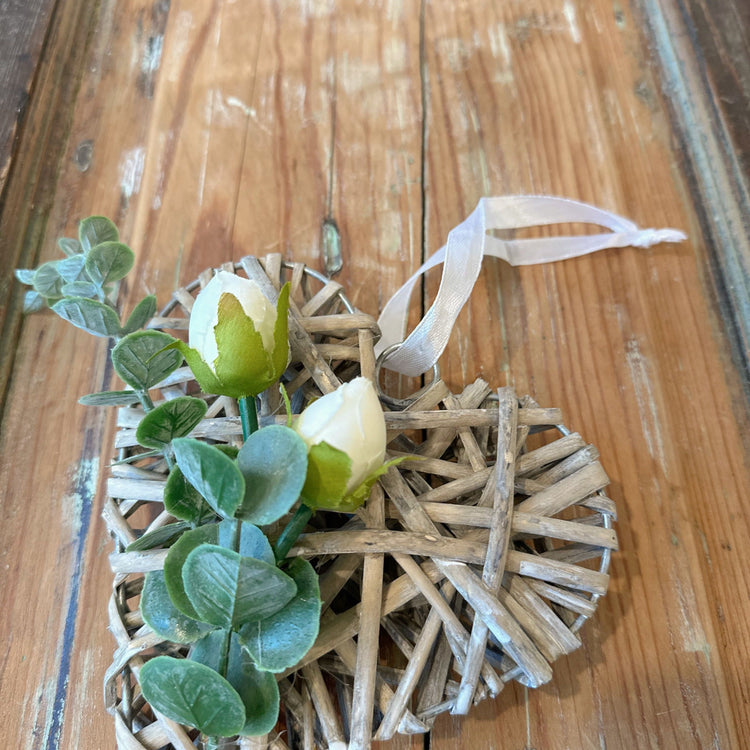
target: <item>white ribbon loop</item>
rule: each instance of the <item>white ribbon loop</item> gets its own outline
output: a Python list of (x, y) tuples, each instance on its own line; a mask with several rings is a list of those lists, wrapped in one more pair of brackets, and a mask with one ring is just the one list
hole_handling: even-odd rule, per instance
[[(395, 344), (402, 343), (383, 361), (383, 367), (410, 376), (417, 376), (431, 369), (445, 349), (459, 312), (469, 298), (479, 274), (483, 257), (489, 255), (500, 258), (514, 266), (558, 261), (594, 252), (601, 249), (626, 246), (647, 247), (662, 242), (677, 242), (686, 239), (686, 234), (674, 229), (640, 229), (628, 219), (585, 203), (551, 196), (509, 196), (482, 198), (470, 216), (449, 233), (447, 244), (428, 259), (388, 301), (378, 321), (382, 336), (375, 349), (376, 356)], [(511, 240), (507, 241), (487, 234), (487, 230), (503, 230), (571, 222), (593, 224), (609, 228), (611, 232), (595, 235)], [(420, 275), (442, 262), (444, 266), (437, 296), (415, 329), (405, 338), (410, 296)]]

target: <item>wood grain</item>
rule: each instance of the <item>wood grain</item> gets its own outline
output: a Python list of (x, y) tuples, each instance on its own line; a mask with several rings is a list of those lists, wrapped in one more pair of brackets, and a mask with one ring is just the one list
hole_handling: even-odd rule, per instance
[(41, 57), (45, 38), (54, 4), (51, 0), (14, 1), (4, 3), (0, 12), (0, 99), (3, 103), (0, 113), (0, 195), (6, 180), (13, 150), (34, 82), (34, 76)]
[[(578, 0), (383, 2), (179, 0), (103, 0), (94, 14), (83, 1), (64, 3), (52, 19), (37, 80), (15, 154), (0, 215), (2, 360), (8, 383), (0, 444), (3, 519), (0, 550), (10, 584), (0, 587), (0, 722), (8, 747), (96, 750), (114, 747), (114, 728), (102, 708), (101, 681), (114, 645), (103, 625), (111, 578), (100, 514), (112, 416), (76, 405), (77, 396), (107, 385), (106, 347), (47, 315), (19, 321), (20, 291), (9, 284), (9, 269), (54, 257), (53, 241), (88, 213), (110, 214), (138, 254), (138, 269), (122, 290), (125, 309), (150, 290), (163, 299), (206, 267), (272, 249), (321, 269), (322, 222), (334, 219), (341, 233), (344, 267), (338, 278), (357, 307), (372, 314), (484, 195), (520, 192), (552, 193), (587, 200), (629, 216), (643, 226), (676, 226), (689, 232), (690, 242), (641, 250), (625, 248), (547, 266), (513, 269), (489, 259), (440, 365), (453, 390), (482, 374), (494, 387), (509, 384), (547, 407), (561, 407), (567, 424), (598, 449), (619, 511), (620, 552), (613, 556), (610, 591), (581, 633), (583, 647), (555, 663), (552, 682), (533, 692), (511, 684), (463, 718), (440, 716), (431, 734), (430, 748), (531, 748), (750, 747), (747, 689), (750, 564), (742, 551), (749, 532), (748, 413), (741, 367), (745, 342), (736, 323), (743, 295), (721, 296), (732, 268), (746, 268), (742, 232), (718, 231), (722, 215), (741, 223), (741, 205), (726, 155), (745, 165), (741, 108), (722, 107), (723, 152), (710, 175), (687, 147), (662, 50), (649, 44), (658, 23), (681, 32), (679, 8), (688, 8), (697, 36), (673, 35), (676, 50), (693, 66), (731, 50), (738, 82), (746, 81), (742, 44), (721, 47), (731, 28), (699, 2), (618, 4)], [(703, 106), (706, 80), (688, 74), (680, 83)], [(388, 748), (422, 748), (423, 737), (384, 742)], [(430, 276), (415, 311), (433, 295), (437, 280)], [(729, 91), (729, 82), (709, 77), (717, 92)]]
[[(0, 411), (4, 405), (8, 382), (18, 344), (23, 291), (14, 280), (13, 268), (34, 267), (43, 256), (47, 219), (59, 190), (57, 178), (67, 145), (72, 116), (72, 106), (88, 56), (90, 35), (98, 15), (85, 0), (68, 2), (65, 12), (50, 14), (51, 3), (13, 3), (2, 10), (6, 16), (0, 32), (0, 46), (9, 56), (7, 65), (0, 64), (2, 86), (30, 90), (32, 73), (35, 97), (24, 105), (24, 116), (12, 125), (2, 123), (10, 109), (4, 106), (0, 115), (0, 291), (0, 334), (4, 343), (0, 353)], [(8, 167), (3, 173), (3, 138), (12, 139), (22, 118), (23, 126), (12, 170)], [(0, 91), (4, 104), (13, 101), (13, 91)], [(44, 56), (38, 61), (40, 38), (44, 37)], [(43, 21), (50, 15), (49, 25)]]

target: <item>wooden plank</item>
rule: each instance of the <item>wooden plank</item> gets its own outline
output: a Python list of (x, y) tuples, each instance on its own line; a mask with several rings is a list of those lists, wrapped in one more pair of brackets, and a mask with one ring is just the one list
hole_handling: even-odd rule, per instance
[[(489, 259), (441, 364), (443, 376), (454, 387), (482, 371), (493, 384), (502, 379), (545, 404), (561, 406), (569, 425), (597, 447), (614, 485), (612, 496), (629, 514), (617, 527), (623, 554), (613, 556), (613, 583), (595, 615), (596, 625), (582, 629), (583, 648), (556, 664), (550, 690), (531, 692), (509, 711), (505, 692), (495, 711), (483, 705), (462, 724), (461, 743), (489, 747), (502, 720), (504, 742), (513, 747), (633, 746), (645, 743), (646, 731), (657, 745), (743, 745), (749, 741), (735, 644), (747, 642), (746, 614), (732, 591), (747, 574), (730, 567), (717, 579), (717, 559), (731, 564), (720, 540), (734, 549), (747, 532), (747, 472), (723, 471), (716, 487), (713, 465), (741, 466), (747, 455), (747, 414), (738, 373), (725, 365), (730, 353), (715, 306), (703, 290), (710, 274), (703, 237), (676, 154), (670, 148), (670, 123), (660, 96), (660, 79), (639, 25), (626, 4), (588, 3), (535, 0), (525, 3), (426, 5), (428, 247), (431, 251), (444, 242), (448, 230), (470, 213), (480, 195), (522, 192), (567, 195), (623, 212), (644, 226), (678, 226), (688, 231), (693, 243), (645, 250), (623, 249), (545, 267), (514, 269)], [(432, 733), (432, 750), (455, 748), (455, 723), (440, 716)], [(648, 696), (637, 709), (628, 696)], [(638, 652), (627, 665), (620, 654)], [(694, 451), (696, 435), (707, 450)]]
[[(750, 12), (745, 4), (722, 1), (722, 7), (712, 6), (710, 20), (705, 17), (706, 9), (701, 2), (684, 3), (673, 0), (666, 3), (641, 0), (638, 5), (652, 42), (668, 96), (664, 99), (680, 144), (684, 174), (691, 187), (696, 214), (704, 234), (712, 284), (729, 337), (733, 358), (744, 377), (745, 395), (750, 398), (750, 227), (746, 219), (750, 211), (750, 154), (743, 152), (750, 140), (743, 125), (750, 99), (750, 57), (748, 43)], [(718, 38), (722, 40), (722, 62), (715, 60), (707, 64), (701, 42), (709, 45), (707, 51), (710, 56)], [(694, 15), (703, 14), (704, 23), (696, 25)], [(720, 81), (715, 80), (719, 68), (723, 71)]]
[(703, 64), (703, 85), (712, 98), (714, 106), (720, 111), (730, 137), (733, 151), (746, 178), (750, 176), (750, 53), (750, 6), (741, 0), (689, 0), (683, 6), (683, 16), (689, 24), (694, 46)]
[(0, 196), (10, 168), (14, 146), (17, 142), (31, 92), (54, 5), (53, 0), (33, 0), (26, 2), (6, 2), (0, 12), (0, 100), (5, 104), (0, 110)]
[[(372, 314), (486, 193), (547, 192), (590, 200), (650, 226), (675, 226), (688, 230), (692, 243), (641, 250), (623, 249), (540, 268), (511, 269), (489, 260), (443, 360), (443, 376), (454, 390), (483, 373), (492, 386), (511, 384), (546, 405), (561, 407), (571, 427), (598, 448), (622, 514), (609, 592), (582, 633), (583, 648), (555, 663), (551, 684), (532, 694), (514, 683), (463, 719), (437, 718), (430, 748), (490, 747), (500, 733), (510, 747), (750, 746), (745, 667), (750, 635), (746, 583), (750, 570), (740, 551), (750, 531), (747, 408), (710, 277), (729, 239), (705, 218), (726, 198), (726, 217), (737, 223), (736, 194), (697, 162), (690, 166), (672, 146), (676, 133), (661, 93), (660, 60), (649, 52), (642, 20), (624, 3), (536, 0), (527, 3), (425, 2), (423, 27), (417, 0), (383, 5), (175, 0), (171, 3), (103, 0), (97, 17), (82, 0), (60, 4), (31, 102), (0, 216), (3, 373), (12, 370), (0, 441), (4, 520), (0, 548), (14, 584), (0, 591), (0, 631), (8, 648), (2, 659), (1, 723), (9, 746), (113, 747), (115, 729), (101, 706), (100, 681), (114, 646), (103, 625), (111, 578), (91, 488), (98, 481), (94, 458), (110, 438), (101, 414), (75, 405), (76, 396), (105, 385), (104, 347), (49, 316), (18, 323), (19, 289), (9, 285), (10, 269), (54, 257), (53, 240), (89, 212), (114, 216), (139, 256), (138, 269), (123, 291), (126, 306), (152, 289), (161, 299), (209, 265), (272, 249), (322, 268), (320, 232), (325, 218), (335, 218), (341, 233), (345, 266), (339, 278), (358, 307)], [(670, 35), (681, 60), (696, 62), (705, 30), (696, 45), (690, 35)], [(531, 587), (543, 597), (568, 597), (566, 590), (543, 582)], [(405, 738), (390, 746), (420, 748), (423, 740)], [(697, 180), (715, 178), (709, 201)], [(675, 4), (659, 3), (663, 19), (671, 20)], [(639, 3), (653, 25), (656, 3)], [(699, 0), (680, 5), (698, 18)], [(683, 80), (689, 94), (696, 77)]]
[[(68, 142), (72, 108), (87, 58), (90, 36), (98, 16), (84, 0), (67, 3), (65, 12), (55, 13), (50, 20), (52, 3), (36, 1), (28, 3), (14, 3), (3, 8), (4, 18), (0, 33), (0, 87), (0, 100), (4, 102), (0, 116), (0, 335), (4, 344), (0, 350), (0, 414), (4, 407), (9, 378), (18, 345), (24, 290), (14, 281), (13, 268), (31, 267), (45, 258), (45, 227), (58, 189), (57, 176)], [(23, 106), (23, 129), (16, 134), (17, 98), (33, 86), (35, 97)], [(3, 139), (17, 137), (12, 175), (9, 170), (10, 151)], [(39, 60), (41, 46), (44, 39), (44, 56)]]

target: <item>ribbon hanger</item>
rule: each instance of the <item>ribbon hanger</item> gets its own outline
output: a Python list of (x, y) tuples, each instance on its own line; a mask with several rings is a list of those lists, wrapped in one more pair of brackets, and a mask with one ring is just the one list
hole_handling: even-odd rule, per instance
[[(628, 219), (588, 204), (560, 197), (520, 195), (482, 198), (470, 216), (449, 233), (447, 243), (424, 263), (387, 302), (378, 321), (383, 336), (374, 349), (377, 356), (396, 344), (400, 344), (382, 360), (382, 367), (410, 376), (418, 376), (432, 368), (446, 347), (460, 310), (468, 300), (478, 277), (483, 257), (487, 255), (500, 258), (514, 266), (553, 262), (591, 253), (606, 248), (633, 246), (646, 247), (663, 242), (677, 242), (687, 239), (683, 232), (673, 229), (641, 229)], [(592, 224), (605, 227), (611, 231), (603, 234), (510, 240), (503, 240), (487, 234), (487, 230), (504, 230), (571, 222)], [(414, 330), (405, 338), (411, 294), (420, 276), (442, 262), (443, 270), (436, 298)]]

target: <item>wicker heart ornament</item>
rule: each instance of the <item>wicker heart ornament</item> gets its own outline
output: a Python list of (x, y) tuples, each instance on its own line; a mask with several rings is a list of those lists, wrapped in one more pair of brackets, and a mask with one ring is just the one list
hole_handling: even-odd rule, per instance
[[(610, 554), (616, 547), (614, 503), (602, 492), (609, 482), (594, 447), (561, 425), (560, 410), (543, 408), (505, 387), (495, 392), (480, 379), (454, 394), (439, 377), (407, 403), (387, 401), (388, 455), (403, 460), (380, 479), (367, 504), (354, 513), (317, 512), (290, 553), (307, 558), (318, 572), (323, 609), (317, 642), (297, 666), (278, 676), (287, 732), (263, 738), (231, 740), (226, 747), (369, 747), (372, 739), (387, 740), (397, 733), (426, 733), (440, 712), (467, 713), (473, 704), (498, 694), (510, 679), (534, 688), (552, 679), (552, 662), (580, 646), (579, 630), (607, 589)], [(153, 710), (140, 692), (138, 676), (144, 662), (159, 654), (185, 656), (188, 647), (163, 641), (143, 621), (138, 607), (144, 573), (162, 568), (167, 550), (124, 551), (134, 540), (175, 520), (163, 509), (162, 498), (168, 469), (162, 456), (144, 453), (134, 435), (143, 413), (138, 407), (120, 409), (115, 446), (120, 460), (113, 466), (104, 516), (116, 547), (110, 559), (115, 578), (108, 619), (118, 647), (105, 678), (105, 703), (115, 719), (118, 748), (189, 750), (202, 742), (196, 731), (178, 724)], [(340, 285), (303, 266), (272, 255), (260, 260), (250, 257), (223, 268), (255, 280), (272, 299), (286, 280), (292, 284), (289, 335), (292, 357), (284, 379), (295, 414), (311, 400), (360, 375), (376, 380), (378, 369), (373, 347), (380, 333), (374, 318), (351, 307)], [(206, 415), (192, 435), (219, 444), (240, 444), (242, 436), (237, 403), (228, 397), (208, 397)], [(212, 278), (210, 269), (189, 286), (178, 290), (152, 326), (176, 334), (186, 329), (195, 295)], [(155, 400), (200, 394), (189, 368), (179, 368), (154, 389)], [(270, 389), (260, 397), (262, 424), (284, 420), (281, 395)]]

